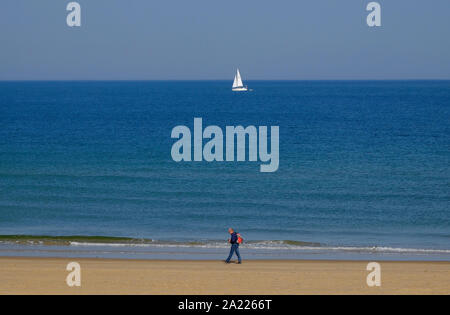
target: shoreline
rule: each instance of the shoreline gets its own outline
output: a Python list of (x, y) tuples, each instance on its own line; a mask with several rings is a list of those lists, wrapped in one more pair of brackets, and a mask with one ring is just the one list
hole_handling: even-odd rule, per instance
[[(164, 258), (160, 259), (132, 258), (116, 258), (94, 257), (74, 257), (46, 256), (0, 256), (0, 262), (4, 260), (55, 260), (66, 261), (83, 260), (102, 261), (106, 262), (110, 261), (125, 262), (170, 262), (183, 263), (187, 262), (192, 263), (199, 263), (203, 262), (210, 263), (222, 263), (228, 254), (226, 251), (223, 256), (224, 259), (176, 259)], [(385, 260), (381, 259), (377, 260), (359, 259), (307, 259), (309, 258), (301, 259), (294, 258), (290, 259), (280, 259), (276, 258), (270, 259), (265, 259), (243, 258), (243, 261), (250, 262), (267, 263), (271, 262), (278, 263), (290, 262), (303, 263), (327, 262), (332, 263), (356, 263), (376, 261), (383, 263), (395, 263), (400, 264), (419, 263), (427, 264), (431, 263), (442, 264), (450, 264), (450, 261), (446, 260)], [(238, 262), (235, 254), (231, 260), (231, 265), (234, 261)]]
[[(118, 237), (106, 236), (85, 236), (79, 235), (59, 236), (37, 235), (0, 235), (0, 257), (31, 257), (92, 258), (162, 260), (220, 260), (229, 253), (229, 244), (222, 240), (207, 239), (197, 240), (162, 240), (147, 238)], [(435, 247), (437, 248), (379, 245), (346, 245), (326, 244), (295, 240), (249, 240), (240, 246), (246, 259), (259, 260), (316, 260), (363, 261), (367, 260), (376, 261), (450, 261), (450, 250), (446, 247)]]
[[(0, 262), (3, 260), (57, 260), (72, 261), (75, 259), (82, 260), (105, 261), (142, 262), (189, 262), (193, 263), (206, 262), (211, 263), (216, 262), (222, 263), (225, 259), (156, 259), (134, 258), (116, 258), (94, 257), (69, 257), (51, 256), (47, 257), (37, 256), (0, 256)], [(288, 259), (263, 259), (243, 258), (243, 261), (264, 263), (271, 262), (276, 262), (280, 263), (285, 262), (312, 263), (316, 262), (345, 263), (349, 263), (368, 262), (373, 260), (361, 259)], [(430, 263), (445, 264), (450, 264), (450, 261), (444, 260), (379, 260), (380, 262), (408, 264), (409, 263), (422, 263), (426, 264)], [(231, 262), (237, 261), (236, 255), (232, 257)], [(224, 253), (224, 258), (227, 256), (228, 252)]]
[[(198, 295), (219, 294), (259, 294), (263, 295), (278, 294), (450, 294), (450, 262), (444, 261), (437, 262), (415, 261), (380, 261), (382, 287), (369, 287), (365, 282), (370, 271), (365, 270), (369, 261), (315, 260), (244, 260), (243, 265), (233, 264), (227, 265), (220, 261), (206, 260), (152, 260), (87, 258), (0, 257), (0, 294), (194, 294)], [(67, 264), (74, 261), (81, 265), (81, 287), (68, 287), (65, 281), (69, 273), (66, 269)]]
[[(75, 245), (13, 244), (0, 243), (0, 257), (33, 257), (73, 259), (82, 258), (89, 258), (153, 260), (210, 261), (220, 261), (227, 257), (229, 250), (229, 245), (223, 243), (212, 246), (192, 245), (144, 244), (140, 245), (120, 244), (79, 244)], [(321, 247), (293, 246), (276, 247), (270, 246), (258, 247), (246, 244), (240, 247), (244, 260), (288, 260), (292, 261), (299, 260), (303, 261), (314, 260), (337, 261), (445, 261), (450, 262), (450, 253), (406, 251), (391, 251), (380, 248), (336, 248)]]

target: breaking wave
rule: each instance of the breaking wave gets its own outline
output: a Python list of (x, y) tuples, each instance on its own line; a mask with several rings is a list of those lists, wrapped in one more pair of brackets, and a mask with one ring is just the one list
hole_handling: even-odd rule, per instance
[[(20, 235), (0, 235), (0, 243), (31, 245), (63, 246), (86, 247), (92, 246), (97, 247), (126, 247), (171, 248), (175, 247), (180, 248), (225, 248), (229, 246), (225, 241), (214, 240), (196, 241), (175, 241), (157, 240), (142, 238), (142, 239), (122, 237), (96, 236), (42, 236)], [(277, 250), (318, 251), (350, 252), (361, 253), (395, 253), (418, 254), (450, 254), (450, 249), (433, 249), (411, 248), (403, 248), (380, 246), (332, 246), (318, 243), (289, 240), (257, 240), (245, 242), (242, 246), (246, 248), (258, 250)]]

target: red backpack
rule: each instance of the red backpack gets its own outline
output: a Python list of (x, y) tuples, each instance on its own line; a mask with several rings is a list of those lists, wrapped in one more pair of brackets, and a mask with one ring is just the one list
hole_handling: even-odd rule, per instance
[(240, 244), (242, 244), (244, 240), (240, 234), (238, 232), (237, 235), (238, 239), (237, 237), (237, 243)]

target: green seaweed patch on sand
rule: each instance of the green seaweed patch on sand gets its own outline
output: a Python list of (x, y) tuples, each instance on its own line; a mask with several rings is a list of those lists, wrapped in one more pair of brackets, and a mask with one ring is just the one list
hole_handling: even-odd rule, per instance
[(320, 243), (310, 242), (295, 241), (291, 240), (285, 240), (280, 242), (282, 242), (282, 244), (294, 246), (312, 247), (320, 247), (321, 245)]
[(137, 239), (125, 237), (94, 236), (58, 236), (36, 235), (0, 235), (0, 242), (7, 242), (19, 244), (30, 244), (53, 245), (69, 245), (73, 242), (96, 243), (107, 243), (136, 244), (140, 244), (151, 243), (153, 240), (141, 239)]

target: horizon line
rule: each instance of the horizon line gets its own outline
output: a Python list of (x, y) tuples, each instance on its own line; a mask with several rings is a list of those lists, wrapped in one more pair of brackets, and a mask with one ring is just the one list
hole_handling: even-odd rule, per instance
[[(0, 79), (0, 82), (109, 82), (167, 82), (184, 82), (219, 81), (232, 81), (232, 79), (225, 79)], [(450, 81), (450, 78), (414, 78), (404, 79), (400, 78), (384, 79), (372, 79), (366, 78), (368, 79), (247, 79), (244, 81), (290, 81), (294, 82), (303, 81), (350, 81), (354, 82), (355, 81)]]

